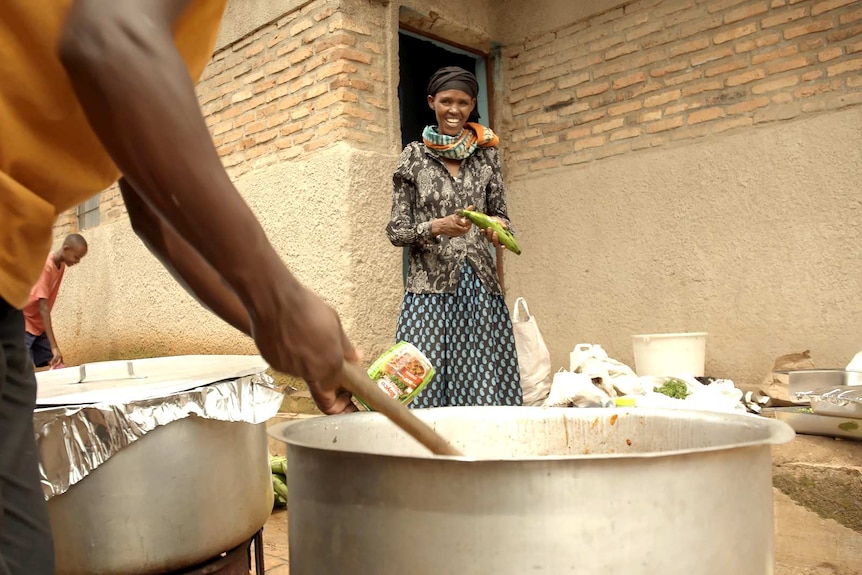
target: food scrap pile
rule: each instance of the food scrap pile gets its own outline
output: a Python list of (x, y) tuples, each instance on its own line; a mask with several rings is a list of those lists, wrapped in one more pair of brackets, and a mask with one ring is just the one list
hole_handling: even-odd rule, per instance
[(555, 372), (549, 394), (543, 405), (547, 407), (596, 407), (629, 406), (663, 408), (678, 408), (719, 412), (748, 412), (742, 393), (731, 380), (724, 379), (698, 378), (684, 374), (673, 376), (639, 376), (628, 366), (610, 357), (598, 344), (579, 344), (571, 354), (571, 370)]

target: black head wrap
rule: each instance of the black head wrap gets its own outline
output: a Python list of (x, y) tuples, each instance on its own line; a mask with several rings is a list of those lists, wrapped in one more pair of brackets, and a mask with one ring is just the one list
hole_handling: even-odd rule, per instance
[(428, 89), (428, 95), (433, 96), (442, 91), (454, 89), (462, 91), (470, 95), (471, 98), (476, 98), (478, 94), (479, 88), (478, 82), (474, 74), (462, 68), (454, 66), (450, 66), (439, 69), (435, 72), (429, 80)]

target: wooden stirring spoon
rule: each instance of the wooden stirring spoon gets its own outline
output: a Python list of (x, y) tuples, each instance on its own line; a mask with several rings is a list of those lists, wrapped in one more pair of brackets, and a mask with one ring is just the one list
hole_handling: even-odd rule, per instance
[(346, 383), (345, 387), (352, 393), (360, 396), (375, 410), (384, 415), (436, 455), (462, 456), (463, 454), (435, 431), (412, 413), (408, 408), (385, 393), (359, 366), (345, 361), (343, 367)]

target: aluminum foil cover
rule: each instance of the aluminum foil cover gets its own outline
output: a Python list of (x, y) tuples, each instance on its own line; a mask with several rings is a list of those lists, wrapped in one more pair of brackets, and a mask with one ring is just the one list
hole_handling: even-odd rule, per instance
[(857, 404), (862, 404), (862, 386), (843, 386), (839, 387), (830, 387), (796, 393), (797, 399), (807, 399), (813, 401), (819, 401), (826, 402), (838, 405)]
[(33, 413), (37, 444), (41, 455), (40, 471), (42, 487), (46, 500), (64, 493), (73, 485), (79, 482), (120, 450), (138, 440), (157, 427), (191, 416), (230, 422), (262, 423), (276, 415), (283, 401), (283, 394), (266, 373), (260, 373), (235, 379), (226, 380), (157, 398), (119, 403), (106, 403), (38, 409)]

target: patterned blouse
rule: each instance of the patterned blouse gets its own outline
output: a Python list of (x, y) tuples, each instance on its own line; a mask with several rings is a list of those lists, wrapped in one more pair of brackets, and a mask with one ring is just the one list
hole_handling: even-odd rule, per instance
[(453, 238), (443, 235), (434, 238), (431, 233), (431, 221), (451, 214), (472, 204), (477, 211), (501, 218), (509, 224), (505, 195), (497, 148), (479, 148), (469, 157), (461, 162), (459, 176), (451, 176), (442, 161), (421, 142), (413, 142), (404, 148), (393, 176), (394, 188), (391, 218), (386, 230), (389, 239), (394, 246), (408, 246), (408, 267), (406, 291), (416, 293), (453, 293), (457, 286), (463, 261), (468, 261), (487, 290), (494, 294), (502, 294), (491, 253), (492, 245), (485, 238), (477, 226), (472, 226), (466, 235)]

